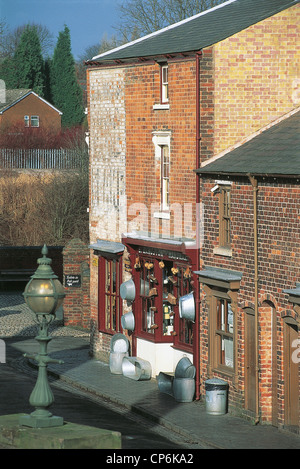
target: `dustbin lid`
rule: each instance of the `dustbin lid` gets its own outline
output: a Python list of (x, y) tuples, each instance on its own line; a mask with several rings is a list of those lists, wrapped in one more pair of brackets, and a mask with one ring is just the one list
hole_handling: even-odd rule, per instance
[(205, 387), (206, 391), (219, 390), (223, 390), (227, 389), (228, 385), (229, 384), (225, 381), (219, 378), (213, 378), (205, 381)]

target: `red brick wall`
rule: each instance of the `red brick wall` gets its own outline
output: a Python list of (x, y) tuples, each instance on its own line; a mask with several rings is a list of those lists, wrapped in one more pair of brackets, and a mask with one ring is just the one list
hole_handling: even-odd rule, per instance
[[(145, 204), (149, 213), (148, 226), (151, 227), (151, 203), (160, 204), (160, 168), (155, 162), (155, 151), (152, 132), (159, 131), (171, 131), (170, 153), (171, 163), (170, 188), (170, 204), (180, 204), (195, 203), (196, 198), (195, 185), (196, 179), (193, 171), (196, 166), (196, 110), (195, 59), (178, 62), (169, 62), (169, 110), (154, 110), (152, 105), (160, 103), (160, 68), (158, 64), (131, 67), (126, 70), (126, 86), (125, 90), (126, 118), (126, 190), (128, 206), (136, 203)], [(129, 222), (137, 215), (133, 214), (128, 220)], [(173, 230), (173, 221), (171, 217), (171, 234)], [(195, 230), (195, 223), (191, 229)]]
[[(299, 282), (300, 246), (300, 226), (299, 222), (300, 198), (300, 185), (282, 181), (258, 182), (258, 251), (259, 299), (259, 355), (260, 377), (259, 392), (261, 417), (262, 421), (272, 423), (272, 381), (276, 375), (279, 408), (278, 409), (278, 425), (284, 425), (284, 373), (283, 352), (283, 318), (287, 315), (295, 317), (292, 304), (288, 300), (288, 295), (282, 290), (295, 288), (295, 283)], [(245, 307), (254, 307), (255, 300), (254, 281), (253, 199), (253, 189), (248, 181), (233, 181), (231, 190), (232, 256), (226, 256), (214, 253), (214, 248), (218, 246), (219, 227), (218, 216), (218, 195), (212, 193), (211, 189), (215, 184), (215, 180), (202, 179), (201, 184), (202, 200), (204, 204), (205, 239), (201, 253), (201, 269), (209, 266), (235, 270), (243, 273), (238, 294), (238, 316), (237, 320), (238, 330), (238, 386), (233, 388), (231, 380), (229, 393), (231, 409), (243, 411), (244, 403), (244, 385)], [(202, 291), (201, 328), (201, 345), (200, 356), (203, 375), (201, 379), (202, 385), (207, 378), (208, 352), (208, 327), (209, 315), (204, 291)], [(272, 319), (272, 307), (275, 313)]]
[[(90, 324), (90, 285), (89, 262), (89, 248), (79, 239), (72, 239), (66, 246), (63, 251), (63, 257), (64, 263), (63, 267), (64, 279), (64, 284), (66, 295), (63, 305), (64, 317), (64, 324), (67, 326), (78, 326), (89, 330)], [(66, 287), (65, 280), (66, 275), (79, 275), (81, 279), (81, 282), (80, 286)]]

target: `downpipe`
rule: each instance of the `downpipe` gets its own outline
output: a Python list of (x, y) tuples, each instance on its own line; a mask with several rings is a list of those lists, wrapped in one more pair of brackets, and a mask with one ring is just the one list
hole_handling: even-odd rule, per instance
[(255, 297), (255, 372), (256, 394), (256, 399), (255, 424), (258, 424), (260, 420), (259, 413), (259, 348), (259, 329), (258, 306), (258, 284), (259, 280), (258, 265), (258, 237), (257, 214), (257, 202), (258, 184), (257, 180), (252, 175), (248, 174), (249, 179), (253, 189), (253, 216), (254, 228), (253, 232), (254, 236), (254, 268), (255, 272), (254, 275)]
[[(194, 354), (195, 356), (196, 378), (195, 376), (196, 391), (195, 396), (196, 400), (200, 400), (200, 380), (201, 372), (200, 349), (200, 284), (199, 279), (197, 279), (196, 286), (196, 314), (195, 325), (196, 333)], [(200, 167), (200, 143), (201, 139), (200, 132), (200, 62), (202, 55), (202, 51), (196, 52), (196, 169)], [(196, 204), (197, 210), (200, 210), (200, 177), (196, 173)], [(197, 247), (200, 239), (199, 224), (200, 220), (197, 212), (196, 217), (196, 243)], [(196, 271), (200, 270), (200, 243), (199, 245), (199, 252), (196, 252)]]

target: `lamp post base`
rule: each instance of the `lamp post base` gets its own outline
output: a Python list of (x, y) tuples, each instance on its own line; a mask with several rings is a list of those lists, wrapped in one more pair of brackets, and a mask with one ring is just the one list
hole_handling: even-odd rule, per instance
[(19, 420), (19, 424), (25, 426), (33, 428), (47, 428), (52, 427), (61, 426), (65, 423), (63, 417), (55, 416), (46, 417), (38, 416), (34, 416), (31, 414), (29, 415), (24, 415), (20, 416)]

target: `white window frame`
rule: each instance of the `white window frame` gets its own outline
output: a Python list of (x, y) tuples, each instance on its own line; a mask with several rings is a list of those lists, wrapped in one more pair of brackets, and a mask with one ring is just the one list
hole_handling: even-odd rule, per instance
[(25, 115), (24, 118), (24, 124), (26, 128), (30, 127), (30, 119), (29, 115)]
[[(32, 115), (30, 118), (30, 123), (31, 127), (38, 128), (39, 126), (39, 116), (37, 115)], [(34, 123), (35, 121), (37, 124), (37, 125)]]
[[(163, 148), (168, 147), (169, 171), (170, 176), (171, 162), (171, 148), (170, 144), (171, 140), (171, 131), (159, 131), (157, 132), (153, 132), (153, 136), (152, 140), (154, 144), (155, 148), (155, 164), (160, 166), (161, 182), (161, 212), (168, 212), (170, 209), (170, 203), (166, 205), (166, 193), (164, 193), (163, 180), (163, 173), (162, 169), (163, 163), (162, 156), (163, 158)], [(153, 215), (157, 217), (157, 212)], [(169, 183), (168, 185), (168, 192), (169, 190)], [(170, 196), (170, 191), (169, 194)]]
[(170, 154), (168, 145), (162, 145), (161, 148), (161, 205), (162, 211), (168, 211), (170, 208), (170, 203), (169, 199), (170, 193)]
[(162, 65), (161, 68), (161, 104), (168, 104), (169, 102), (169, 92), (168, 73), (168, 65)]

